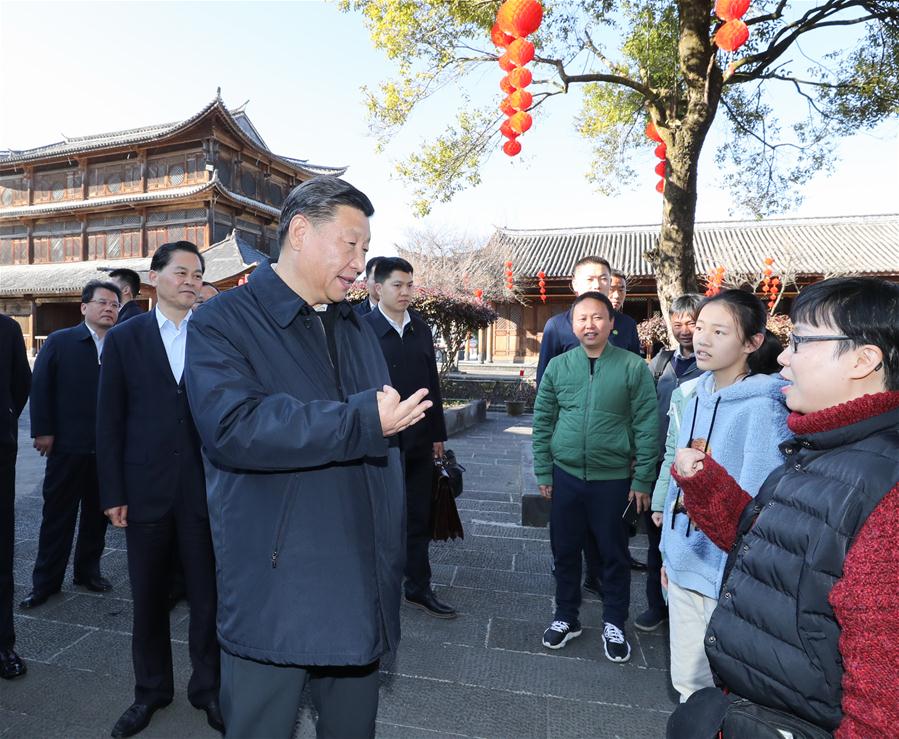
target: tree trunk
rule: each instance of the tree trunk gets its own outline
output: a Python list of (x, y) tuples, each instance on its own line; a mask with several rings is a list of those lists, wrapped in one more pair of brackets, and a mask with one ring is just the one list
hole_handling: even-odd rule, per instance
[(681, 95), (674, 94), (677, 100), (665, 119), (653, 121), (666, 144), (668, 165), (663, 200), (662, 226), (657, 247), (647, 255), (655, 270), (657, 289), (663, 316), (668, 324), (668, 309), (673, 299), (687, 292), (697, 292), (698, 284), (693, 239), (697, 197), (698, 161), (709, 128), (715, 116), (722, 88), (722, 75), (714, 59), (715, 49), (709, 40), (709, 20), (712, 3), (708, 0), (679, 0), (680, 34), (678, 52), (681, 73), (685, 88)]

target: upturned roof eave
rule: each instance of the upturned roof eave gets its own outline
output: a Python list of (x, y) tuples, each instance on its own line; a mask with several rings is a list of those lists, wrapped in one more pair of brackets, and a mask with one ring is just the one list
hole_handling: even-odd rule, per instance
[[(187, 131), (208, 116), (217, 112), (222, 115), (231, 133), (252, 149), (295, 172), (310, 177), (320, 174), (332, 174), (341, 175), (346, 172), (347, 166), (334, 167), (314, 164), (277, 154), (257, 142), (241, 128), (220, 97), (216, 97), (197, 113), (184, 121), (143, 127), (93, 136), (74, 137), (62, 142), (20, 151), (10, 156), (0, 157), (0, 168), (12, 165), (19, 166), (45, 160), (49, 164), (55, 161), (69, 161), (73, 158), (107, 149), (127, 149), (142, 145), (153, 143), (162, 145)], [(82, 147), (69, 145), (80, 140), (85, 142)]]

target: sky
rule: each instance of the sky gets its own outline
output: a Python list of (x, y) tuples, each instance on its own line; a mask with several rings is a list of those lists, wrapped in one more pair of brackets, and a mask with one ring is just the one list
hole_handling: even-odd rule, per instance
[[(393, 165), (451, 121), (458, 99), (452, 91), (415, 113), (399, 137), (382, 153), (376, 153), (359, 87), (390, 77), (393, 68), (381, 51), (374, 49), (360, 15), (340, 13), (332, 2), (12, 2), (0, 0), (0, 41), (4, 70), (0, 78), (0, 149), (32, 148), (72, 137), (185, 119), (199, 111), (220, 91), (230, 108), (248, 102), (247, 113), (273, 152), (321, 164), (349, 166), (345, 178), (368, 194), (375, 206), (371, 254), (393, 254), (414, 230), (428, 229), (477, 243), (485, 241), (496, 227), (535, 228), (659, 223), (662, 201), (656, 192), (651, 145), (634, 167), (641, 174), (615, 197), (600, 196), (584, 176), (591, 157), (589, 144), (571, 126), (581, 104), (578, 90), (542, 105), (533, 127), (522, 139), (524, 154), (512, 160), (498, 151), (482, 170), (482, 185), (462, 192), (449, 204), (437, 204), (426, 219), (416, 218), (411, 211), (412, 189), (396, 177)], [(841, 141), (833, 154), (839, 162), (833, 176), (817, 175), (806, 187), (804, 205), (784, 216), (808, 217), (899, 212), (899, 125), (895, 120)], [(713, 161), (714, 128), (701, 160), (697, 221), (740, 218)], [(499, 101), (500, 68), (485, 66), (475, 90)]]

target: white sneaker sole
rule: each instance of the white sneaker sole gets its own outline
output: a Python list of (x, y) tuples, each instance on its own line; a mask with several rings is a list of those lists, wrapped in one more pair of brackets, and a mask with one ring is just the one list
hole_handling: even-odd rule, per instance
[(624, 663), (629, 661), (631, 657), (631, 648), (629, 642), (624, 642), (627, 644), (628, 650), (626, 656), (622, 657), (614, 657), (609, 653), (607, 645), (607, 640), (603, 639), (604, 654), (608, 660), (617, 663)]
[(542, 640), (542, 645), (547, 648), (556, 650), (564, 647), (567, 642), (581, 635), (582, 633), (582, 629), (575, 631), (569, 631), (565, 636), (560, 643), (556, 645), (552, 645), (548, 643), (544, 640)]

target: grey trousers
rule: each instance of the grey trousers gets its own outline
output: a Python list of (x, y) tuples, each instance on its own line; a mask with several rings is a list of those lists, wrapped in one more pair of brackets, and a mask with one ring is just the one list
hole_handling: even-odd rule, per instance
[(222, 650), (220, 702), (228, 739), (289, 739), (293, 734), (302, 693), (308, 681), (317, 717), (316, 732), (318, 739), (370, 739), (374, 737), (379, 694), (379, 674), (377, 662), (367, 666), (333, 667), (300, 667), (265, 664), (237, 657)]

